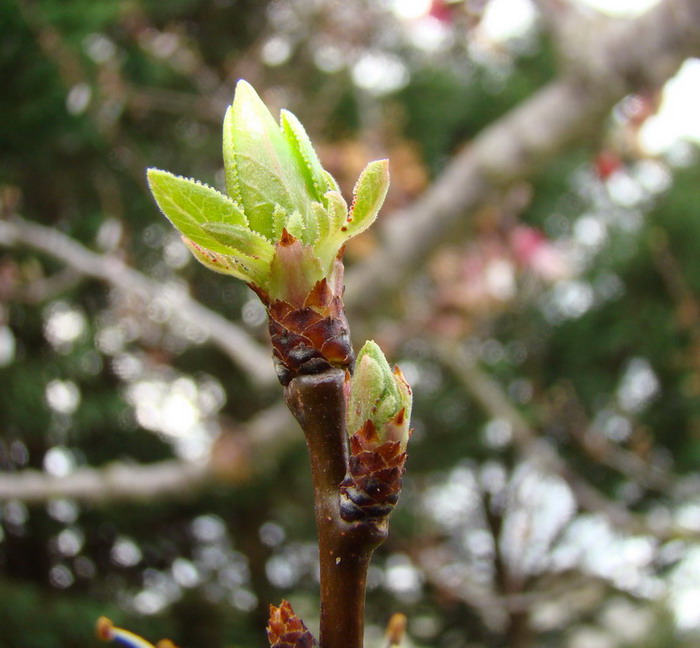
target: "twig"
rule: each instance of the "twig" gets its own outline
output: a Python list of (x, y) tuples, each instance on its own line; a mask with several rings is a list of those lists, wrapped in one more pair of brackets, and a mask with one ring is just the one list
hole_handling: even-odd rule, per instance
[(367, 569), (373, 551), (387, 536), (387, 518), (365, 520), (349, 523), (340, 517), (339, 486), (347, 471), (348, 454), (345, 424), (345, 370), (331, 369), (321, 374), (300, 376), (293, 379), (287, 388), (285, 394), (288, 405), (304, 430), (309, 450), (314, 485), (316, 521), (318, 530), (321, 580), (321, 604), (320, 645), (324, 648), (363, 648), (365, 594)]
[[(60, 260), (70, 267), (85, 275), (99, 279), (128, 293), (138, 295), (144, 302), (163, 295), (163, 285), (132, 268), (118, 258), (104, 256), (91, 251), (73, 239), (56, 230), (15, 217), (7, 221), (0, 221), (0, 246), (10, 247), (25, 245)], [(243, 330), (217, 313), (207, 308), (184, 292), (172, 296), (177, 299), (177, 311), (180, 318), (193, 322), (199, 328), (203, 328), (213, 340), (229, 357), (233, 362), (245, 370), (257, 386), (263, 387), (271, 386), (276, 380), (269, 359), (269, 354)]]

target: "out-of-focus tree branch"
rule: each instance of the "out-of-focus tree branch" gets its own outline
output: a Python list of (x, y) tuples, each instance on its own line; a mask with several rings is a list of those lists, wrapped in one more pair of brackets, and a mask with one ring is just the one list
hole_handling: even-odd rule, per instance
[[(128, 293), (137, 295), (145, 302), (163, 295), (163, 285), (127, 265), (118, 258), (97, 254), (59, 231), (15, 217), (7, 221), (0, 221), (0, 246), (11, 247), (23, 245), (33, 248), (61, 261), (82, 274), (99, 279)], [(219, 314), (207, 308), (184, 292), (169, 295), (171, 299), (176, 302), (178, 318), (190, 321), (200, 329), (204, 329), (213, 340), (231, 359), (234, 363), (243, 369), (258, 386), (269, 386), (276, 381), (269, 351), (263, 348), (242, 329)]]
[(28, 504), (47, 501), (56, 498), (70, 498), (93, 503), (129, 499), (148, 500), (173, 495), (192, 494), (213, 477), (209, 464), (171, 460), (147, 465), (138, 465), (115, 462), (100, 468), (81, 467), (69, 475), (58, 477), (36, 470), (27, 469), (16, 473), (7, 473), (0, 475), (0, 500), (20, 500)]
[(685, 531), (677, 529), (652, 530), (644, 520), (630, 511), (623, 505), (609, 498), (574, 470), (560, 455), (552, 444), (538, 436), (522, 414), (513, 406), (496, 381), (483, 371), (464, 349), (454, 344), (444, 344), (433, 340), (433, 348), (440, 359), (460, 381), (465, 389), (489, 416), (505, 421), (510, 427), (514, 444), (524, 458), (532, 460), (544, 471), (556, 474), (565, 480), (580, 507), (591, 512), (602, 514), (613, 526), (630, 533), (647, 533), (660, 537), (671, 535), (685, 535)]
[(700, 55), (700, 3), (696, 0), (664, 0), (661, 4), (634, 20), (612, 22), (609, 29), (599, 29), (588, 35), (585, 50), (573, 65), (564, 66), (561, 75), (479, 134), (449, 165), (418, 201), (386, 222), (382, 232), (383, 243), (376, 252), (354, 267), (347, 275), (346, 304), (352, 308), (370, 309), (385, 299), (416, 270), (437, 245), (448, 238), (456, 224), (495, 193), (517, 180), (531, 176), (568, 146), (599, 130), (614, 104), (629, 93), (658, 87), (673, 75), (688, 57)]
[(196, 462), (175, 459), (143, 465), (123, 462), (113, 462), (100, 467), (79, 467), (68, 475), (59, 477), (34, 469), (28, 469), (0, 474), (0, 501), (19, 500), (29, 504), (45, 502), (57, 498), (66, 498), (97, 504), (128, 500), (148, 501), (166, 497), (191, 497), (200, 489), (216, 483), (241, 483), (255, 473), (271, 469), (276, 457), (295, 439), (302, 440), (286, 407), (280, 402), (260, 412), (248, 422), (236, 427), (235, 433), (225, 432), (215, 441), (207, 460)]

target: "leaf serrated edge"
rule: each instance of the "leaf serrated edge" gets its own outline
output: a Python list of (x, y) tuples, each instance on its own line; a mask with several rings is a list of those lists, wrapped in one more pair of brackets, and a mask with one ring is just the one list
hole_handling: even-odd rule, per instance
[(313, 199), (321, 200), (326, 190), (327, 179), (323, 177), (323, 168), (316, 152), (306, 131), (301, 123), (295, 115), (289, 111), (283, 109), (280, 113), (280, 122), (282, 131), (286, 138), (292, 151), (296, 153), (299, 162), (303, 167), (307, 180), (313, 189)]
[[(233, 224), (218, 222), (209, 222), (202, 225), (203, 230), (218, 240), (221, 244), (234, 250), (243, 255), (256, 259), (260, 259), (267, 262), (271, 260), (274, 250), (272, 243), (264, 236), (255, 231), (245, 227)], [(233, 230), (233, 234), (239, 233), (239, 239), (247, 238), (251, 239), (255, 249), (247, 249), (241, 244), (236, 244), (231, 241), (231, 230)]]
[(233, 106), (229, 105), (224, 116), (222, 144), (224, 164), (224, 172), (227, 192), (233, 201), (243, 206), (243, 203), (238, 172), (235, 158), (235, 149), (232, 136)]

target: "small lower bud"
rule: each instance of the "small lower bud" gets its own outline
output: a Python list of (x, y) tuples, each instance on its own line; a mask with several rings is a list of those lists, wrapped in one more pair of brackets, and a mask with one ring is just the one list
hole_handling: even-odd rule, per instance
[(270, 617), (267, 632), (268, 638), (271, 648), (313, 648), (318, 646), (313, 636), (299, 616), (293, 610), (289, 601), (283, 600), (279, 607), (270, 606)]
[(401, 448), (401, 444), (396, 441), (388, 441), (378, 445), (368, 444), (365, 429), (350, 438), (350, 447), (351, 453), (348, 472), (340, 487), (340, 509), (341, 517), (349, 522), (372, 518), (381, 518), (387, 516), (398, 502), (407, 455)]

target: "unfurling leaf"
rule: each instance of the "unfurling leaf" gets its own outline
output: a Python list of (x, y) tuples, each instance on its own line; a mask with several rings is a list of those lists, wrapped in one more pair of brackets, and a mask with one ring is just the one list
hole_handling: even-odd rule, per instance
[(281, 124), (285, 135), (304, 175), (309, 192), (315, 201), (323, 201), (323, 195), (335, 186), (335, 180), (331, 186), (328, 181), (328, 175), (323, 168), (310, 140), (303, 126), (293, 113), (282, 109), (280, 117)]
[(263, 236), (245, 227), (227, 223), (212, 222), (203, 224), (202, 229), (227, 248), (237, 251), (247, 256), (259, 259), (269, 263), (273, 257), (274, 248), (270, 241)]
[(276, 205), (283, 207), (287, 213), (308, 211), (311, 198), (304, 172), (285, 135), (253, 88), (246, 81), (238, 81), (233, 103), (226, 113), (224, 124), (224, 160), (228, 191), (242, 206), (250, 223), (251, 228), (267, 237), (272, 238), (272, 216)]
[(368, 164), (361, 174), (354, 188), (354, 198), (348, 221), (348, 236), (353, 236), (367, 229), (375, 220), (386, 196), (389, 186), (389, 165), (388, 160), (378, 160)]
[(162, 212), (183, 235), (200, 245), (221, 253), (231, 252), (213, 237), (204, 232), (201, 226), (205, 223), (212, 222), (226, 223), (241, 226), (247, 226), (246, 216), (232, 200), (211, 187), (192, 179), (185, 178), (157, 169), (148, 169), (147, 176), (151, 191)]
[(412, 402), (411, 390), (399, 368), (392, 370), (378, 345), (372, 341), (367, 341), (357, 356), (355, 372), (350, 382), (350, 390), (347, 414), (347, 424), (348, 432), (351, 436), (363, 428), (370, 421), (378, 445), (387, 441), (399, 441), (402, 451), (406, 446), (409, 435), (409, 427)]

